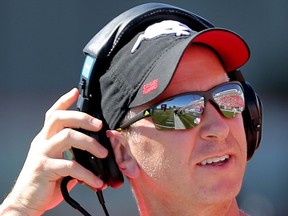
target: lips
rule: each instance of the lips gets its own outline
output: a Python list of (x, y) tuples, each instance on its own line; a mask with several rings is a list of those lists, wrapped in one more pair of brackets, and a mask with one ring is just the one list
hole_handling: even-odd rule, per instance
[(227, 161), (229, 161), (227, 160), (231, 157), (228, 155), (223, 155), (225, 156), (217, 157), (209, 158), (202, 161), (197, 165), (205, 166), (210, 165), (217, 166), (221, 165)]

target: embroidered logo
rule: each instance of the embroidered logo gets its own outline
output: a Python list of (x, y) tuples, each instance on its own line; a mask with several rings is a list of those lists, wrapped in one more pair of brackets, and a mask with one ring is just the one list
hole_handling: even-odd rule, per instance
[(148, 83), (143, 86), (142, 94), (145, 95), (150, 93), (158, 88), (158, 79), (156, 79)]
[(181, 36), (187, 36), (191, 35), (192, 30), (187, 26), (177, 21), (170, 20), (166, 20), (159, 23), (156, 23), (150, 26), (145, 30), (143, 34), (139, 35), (139, 36), (133, 47), (130, 53), (134, 53), (139, 47), (142, 42), (142, 41), (156, 38), (162, 36), (166, 35), (173, 34), (180, 37)]

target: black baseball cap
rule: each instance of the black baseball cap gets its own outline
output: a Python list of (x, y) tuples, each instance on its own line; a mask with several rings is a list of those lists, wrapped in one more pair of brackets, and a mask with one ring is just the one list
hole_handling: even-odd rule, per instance
[(163, 92), (170, 82), (181, 58), (186, 48), (192, 43), (196, 43), (203, 44), (209, 47), (217, 53), (221, 61), (226, 72), (234, 71), (244, 65), (248, 60), (250, 56), (250, 52), (247, 44), (239, 35), (229, 30), (220, 28), (210, 28), (199, 32), (195, 32), (185, 25), (176, 21), (169, 20), (152, 25), (143, 32), (138, 34), (115, 54), (112, 60), (109, 68), (104, 75), (100, 78), (100, 82), (102, 98), (101, 105), (104, 117), (111, 129), (117, 129), (128, 110), (134, 107), (142, 105), (154, 99)]

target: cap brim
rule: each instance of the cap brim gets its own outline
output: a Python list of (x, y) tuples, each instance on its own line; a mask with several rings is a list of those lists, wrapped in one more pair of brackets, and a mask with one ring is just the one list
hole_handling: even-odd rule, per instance
[(229, 72), (237, 69), (244, 65), (248, 60), (250, 56), (250, 51), (248, 46), (242, 37), (235, 33), (231, 31), (224, 29), (213, 28), (209, 29), (203, 31), (198, 34), (192, 39), (192, 43), (202, 43), (214, 49), (221, 59), (224, 68), (226, 72)]

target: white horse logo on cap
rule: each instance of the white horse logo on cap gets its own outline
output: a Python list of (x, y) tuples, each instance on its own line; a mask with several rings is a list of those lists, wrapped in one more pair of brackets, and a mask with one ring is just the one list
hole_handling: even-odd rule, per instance
[(134, 53), (139, 47), (142, 41), (151, 39), (159, 37), (165, 35), (174, 34), (177, 36), (187, 36), (191, 35), (191, 31), (192, 31), (189, 27), (177, 21), (170, 20), (166, 20), (159, 23), (154, 24), (150, 26), (145, 30), (143, 34), (139, 35), (139, 36), (132, 49), (131, 48), (131, 53)]

